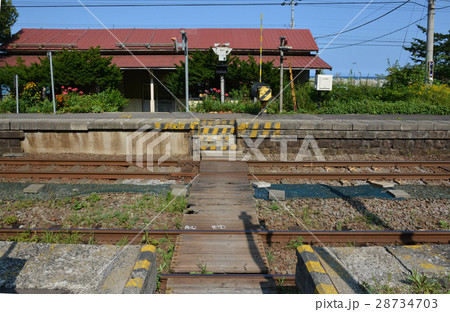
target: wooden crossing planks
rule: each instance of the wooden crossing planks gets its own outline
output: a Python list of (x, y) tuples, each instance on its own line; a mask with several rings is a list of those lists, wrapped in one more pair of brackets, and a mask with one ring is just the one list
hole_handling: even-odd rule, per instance
[(258, 278), (250, 277), (247, 279), (228, 277), (224, 275), (223, 277), (200, 277), (170, 278), (167, 281), (167, 286), (168, 292), (175, 294), (253, 294), (272, 294), (277, 293), (275, 281), (269, 278), (260, 277)]
[(263, 242), (257, 235), (250, 235), (228, 234), (222, 235), (216, 234), (212, 235), (196, 234), (181, 234), (178, 239), (174, 255), (172, 260), (171, 271), (174, 273), (186, 273), (199, 272), (203, 266), (207, 271), (218, 273), (252, 273), (256, 274), (267, 273), (268, 262), (265, 256)]
[[(190, 213), (185, 215), (182, 222), (182, 227), (201, 230), (259, 230), (259, 224), (251, 189), (247, 177), (248, 169), (246, 164), (242, 162), (225, 162), (203, 161), (200, 164), (200, 174), (194, 182), (191, 188), (188, 200)], [(171, 273), (192, 273), (204, 270), (215, 273), (242, 274), (264, 274), (268, 272), (268, 263), (261, 238), (255, 234), (183, 234), (178, 237), (171, 265)], [(260, 284), (253, 281), (243, 285), (238, 289), (236, 284), (229, 283), (223, 288), (219, 282), (208, 280), (215, 285), (207, 293), (234, 293), (234, 291), (246, 293), (255, 291), (261, 293)], [(192, 291), (196, 293), (203, 293), (205, 286), (200, 284), (198, 278), (187, 282), (192, 288), (175, 283), (167, 287), (173, 287), (175, 293), (182, 293)]]

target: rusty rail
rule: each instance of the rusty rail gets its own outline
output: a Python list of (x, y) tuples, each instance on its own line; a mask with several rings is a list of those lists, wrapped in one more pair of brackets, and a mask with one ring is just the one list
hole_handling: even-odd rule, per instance
[(48, 232), (52, 232), (56, 234), (72, 234), (77, 233), (85, 237), (82, 241), (87, 241), (92, 237), (96, 242), (104, 244), (116, 243), (126, 237), (128, 242), (132, 244), (138, 244), (145, 238), (149, 238), (157, 240), (163, 238), (171, 238), (175, 239), (179, 234), (207, 234), (211, 235), (220, 234), (240, 234), (244, 235), (254, 233), (259, 234), (266, 243), (285, 243), (300, 237), (304, 243), (312, 244), (325, 243), (353, 243), (360, 245), (371, 243), (386, 243), (409, 244), (427, 243), (450, 244), (450, 231), (314, 231), (310, 232), (304, 231), (261, 231), (253, 232), (249, 231), (195, 230), (120, 230), (84, 229), (70, 229), (66, 230), (56, 229), (0, 229), (0, 239), (6, 240), (19, 237), (21, 235), (27, 234), (31, 236), (35, 235), (40, 236)]

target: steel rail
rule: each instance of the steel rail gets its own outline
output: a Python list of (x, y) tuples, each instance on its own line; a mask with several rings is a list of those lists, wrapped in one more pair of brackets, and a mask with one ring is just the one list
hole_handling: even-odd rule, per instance
[(433, 167), (450, 166), (450, 161), (316, 161), (312, 162), (308, 161), (247, 161), (247, 165), (257, 167), (280, 166), (292, 166), (315, 167)]
[(166, 172), (168, 173), (160, 172), (153, 172), (149, 171), (143, 172), (79, 172), (57, 171), (0, 171), (0, 177), (12, 177), (21, 178), (25, 177), (42, 178), (58, 178), (81, 179), (85, 178), (98, 179), (108, 179), (112, 180), (121, 179), (130, 179), (135, 178), (140, 179), (149, 178), (153, 179), (158, 178), (171, 179), (188, 178), (192, 178), (197, 174), (190, 172)]
[[(198, 173), (190, 172), (153, 172), (149, 171), (143, 172), (96, 172), (90, 171), (86, 172), (64, 171), (34, 171), (30, 170), (24, 171), (0, 171), (0, 177), (19, 178), (59, 178), (80, 179), (84, 178), (101, 179), (109, 179), (114, 180), (123, 178), (124, 179), (139, 178), (137, 179), (153, 178), (164, 178), (168, 179), (189, 178), (193, 178)], [(257, 173), (248, 173), (248, 178), (269, 179), (278, 179), (289, 178), (300, 179), (323, 180), (338, 180), (342, 179), (347, 180), (384, 179), (428, 179), (441, 180), (450, 179), (450, 173), (403, 173), (399, 172), (393, 173), (384, 173), (376, 172), (362, 173), (358, 172), (348, 173), (335, 173), (331, 172), (323, 173), (300, 173), (292, 172), (286, 173), (261, 172)], [(227, 172), (226, 175), (241, 174), (243, 172)], [(212, 172), (210, 173), (202, 173), (202, 175), (216, 175), (217, 173)]]
[[(0, 159), (0, 164), (11, 165), (34, 165), (43, 166), (47, 165), (68, 166), (73, 166), (77, 165), (82, 166), (100, 166), (104, 165), (111, 166), (131, 166), (137, 164), (134, 162), (128, 162), (124, 160), (81, 160), (71, 159), (67, 160), (55, 159)], [(196, 163), (192, 161), (172, 161), (168, 160), (170, 161), (165, 161), (159, 164), (157, 161), (151, 162), (155, 166), (175, 166)], [(147, 167), (148, 161), (144, 160), (139, 163), (144, 167)]]
[(293, 178), (301, 179), (324, 180), (338, 180), (342, 179), (346, 180), (350, 180), (381, 179), (437, 179), (439, 180), (450, 179), (450, 173), (399, 173), (401, 172), (393, 173), (383, 173), (377, 172), (361, 173), (357, 172), (351, 173), (334, 173), (330, 172), (324, 173), (299, 173), (291, 172), (287, 173), (281, 172), (283, 173), (252, 173), (248, 174), (249, 178), (255, 177), (259, 179), (270, 179)]
[(269, 244), (274, 243), (286, 243), (301, 236), (303, 242), (311, 244), (324, 243), (345, 243), (349, 242), (357, 244), (378, 243), (391, 243), (406, 244), (431, 243), (450, 244), (450, 231), (314, 231), (310, 232), (304, 231), (242, 231), (220, 230), (132, 230), (72, 229), (0, 229), (0, 239), (9, 239), (22, 234), (37, 235), (41, 235), (50, 232), (57, 234), (72, 234), (77, 233), (86, 236), (85, 240), (92, 236), (97, 242), (104, 243), (115, 243), (126, 237), (131, 244), (138, 244), (144, 239), (148, 237), (153, 239), (170, 238), (176, 239), (180, 234), (198, 234), (221, 235), (231, 234), (250, 235), (260, 235), (264, 242)]

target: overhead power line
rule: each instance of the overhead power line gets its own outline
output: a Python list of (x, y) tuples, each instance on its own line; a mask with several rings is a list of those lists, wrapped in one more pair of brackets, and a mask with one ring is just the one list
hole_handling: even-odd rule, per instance
[(328, 49), (333, 49), (344, 48), (353, 46), (362, 45), (368, 42), (371, 42), (376, 40), (387, 36), (402, 30), (426, 18), (426, 16), (424, 16), (419, 19), (405, 26), (390, 32), (377, 37), (366, 40), (359, 42), (351, 44), (346, 44), (341, 46), (331, 47), (326, 48)]
[(409, 0), (407, 0), (398, 6), (383, 14), (374, 19), (371, 20), (367, 22), (357, 26), (338, 33), (331, 34), (322, 36), (315, 37), (315, 39), (317, 39), (335, 36), (338, 35), (352, 31), (360, 28), (376, 21), (395, 11), (409, 2), (411, 1)]
[[(251, 1), (243, 2), (226, 2), (226, 0), (217, 3), (205, 1), (196, 3), (190, 0), (192, 2), (183, 2), (179, 0), (169, 3), (169, 1), (162, 1), (158, 3), (152, 2), (146, 2), (130, 3), (131, 1), (127, 3), (119, 2), (121, 3), (110, 3), (113, 1), (108, 1), (108, 3), (86, 3), (83, 5), (75, 3), (70, 4), (64, 3), (42, 4), (36, 4), (34, 0), (31, 4), (20, 4), (20, 3), (13, 5), (17, 8), (69, 8), (92, 7), (181, 7), (198, 7), (231, 6), (281, 6), (286, 2), (249, 2)], [(297, 5), (306, 5), (317, 6), (328, 5), (326, 6), (335, 5), (365, 5), (371, 2), (369, 1), (343, 1), (311, 2), (302, 2)], [(373, 5), (399, 4), (406, 4), (402, 1), (375, 1), (370, 4)], [(417, 5), (422, 5), (416, 2), (410, 2)]]

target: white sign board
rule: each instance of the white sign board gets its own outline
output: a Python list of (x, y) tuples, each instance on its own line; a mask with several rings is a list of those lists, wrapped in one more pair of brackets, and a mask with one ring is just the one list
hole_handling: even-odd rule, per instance
[(332, 89), (333, 76), (332, 75), (328, 75), (318, 74), (320, 75), (316, 75), (315, 84), (315, 89), (319, 91), (331, 91)]
[(213, 50), (218, 56), (219, 57), (219, 61), (226, 61), (226, 57), (231, 53), (232, 49), (233, 48), (225, 47), (217, 47), (213, 48)]

